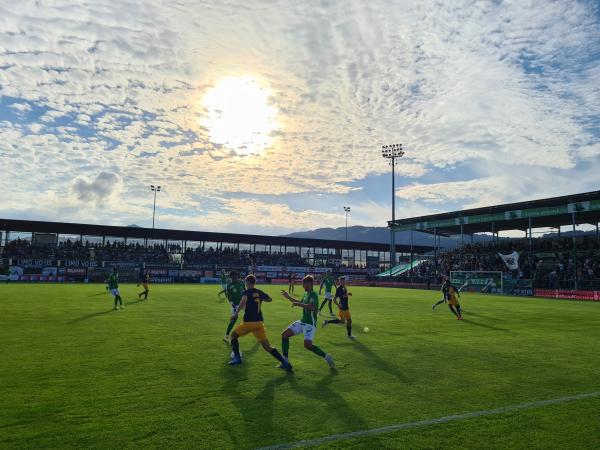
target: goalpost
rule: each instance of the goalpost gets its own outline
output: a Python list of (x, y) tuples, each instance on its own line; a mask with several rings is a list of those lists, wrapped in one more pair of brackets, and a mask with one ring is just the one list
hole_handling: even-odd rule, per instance
[(503, 291), (503, 279), (501, 271), (450, 271), (450, 279), (451, 283), (458, 287), (473, 291), (484, 293), (492, 293), (501, 294)]

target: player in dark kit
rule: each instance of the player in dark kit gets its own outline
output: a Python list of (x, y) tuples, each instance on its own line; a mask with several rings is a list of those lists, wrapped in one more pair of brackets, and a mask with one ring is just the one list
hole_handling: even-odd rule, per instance
[(448, 305), (451, 311), (457, 318), (457, 320), (463, 320), (462, 316), (461, 307), (458, 301), (458, 297), (460, 297), (459, 291), (454, 285), (449, 284), (447, 297), (448, 299)]
[(349, 297), (353, 294), (347, 291), (345, 277), (339, 277), (339, 286), (337, 287), (335, 296), (333, 300), (338, 308), (338, 319), (328, 320), (323, 321), (323, 327), (329, 324), (346, 324), (348, 337), (351, 339), (356, 339), (352, 334), (352, 321), (349, 306)]
[(148, 272), (145, 272), (137, 285), (138, 288), (141, 284), (145, 290), (137, 295), (140, 300), (143, 295), (145, 300), (148, 298), (149, 291), (149, 287), (150, 275)]
[(290, 272), (289, 274), (288, 272), (288, 293), (294, 293), (295, 279), (295, 275)]
[(251, 332), (261, 344), (264, 349), (280, 362), (280, 368), (290, 371), (292, 367), (282, 356), (277, 349), (271, 347), (266, 334), (261, 306), (263, 302), (271, 302), (272, 300), (267, 294), (262, 291), (255, 288), (256, 280), (255, 275), (248, 275), (245, 280), (246, 290), (242, 293), (242, 298), (238, 307), (231, 318), (232, 322), (236, 320), (240, 311), (244, 309), (244, 315), (243, 322), (237, 326), (231, 334), (230, 339), (233, 355), (229, 365), (236, 365), (242, 363), (239, 347), (239, 338)]

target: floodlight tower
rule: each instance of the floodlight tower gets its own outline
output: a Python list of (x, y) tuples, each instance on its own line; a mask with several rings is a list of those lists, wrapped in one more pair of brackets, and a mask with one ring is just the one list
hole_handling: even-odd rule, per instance
[(150, 186), (152, 192), (154, 192), (153, 212), (152, 221), (152, 229), (156, 228), (155, 227), (155, 215), (156, 203), (156, 199), (157, 193), (161, 191), (161, 186), (150, 185), (152, 186)]
[(348, 239), (348, 216), (351, 211), (351, 208), (348, 206), (344, 206), (345, 216), (345, 220), (346, 220), (345, 224), (346, 232), (346, 242)]
[(391, 276), (391, 269), (396, 263), (396, 256), (395, 233), (393, 229), (393, 224), (395, 220), (395, 167), (397, 163), (397, 159), (401, 158), (405, 153), (402, 149), (402, 144), (382, 145), (382, 156), (386, 159), (388, 159), (392, 169), (392, 225), (390, 228), (390, 278)]

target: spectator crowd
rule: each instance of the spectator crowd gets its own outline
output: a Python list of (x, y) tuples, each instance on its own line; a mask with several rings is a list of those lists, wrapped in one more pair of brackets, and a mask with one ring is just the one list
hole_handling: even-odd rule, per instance
[[(450, 250), (441, 252), (435, 257), (428, 259), (399, 277), (402, 281), (438, 283), (443, 275), (448, 275), (452, 271), (502, 271), (505, 278), (532, 279), (535, 287), (555, 289), (560, 288), (572, 288), (576, 281), (578, 288), (598, 288), (600, 284), (600, 240), (591, 236), (577, 237), (575, 247), (577, 253), (573, 253), (573, 238), (550, 239), (546, 238), (526, 239), (505, 239), (476, 244), (469, 244)], [(498, 253), (508, 255), (514, 252), (519, 253), (519, 269), (510, 271)]]

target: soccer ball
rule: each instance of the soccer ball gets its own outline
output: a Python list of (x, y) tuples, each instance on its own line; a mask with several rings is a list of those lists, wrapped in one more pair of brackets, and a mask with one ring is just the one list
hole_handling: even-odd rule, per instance
[(363, 331), (366, 333), (369, 333), (370, 329), (368, 327), (364, 327)]

